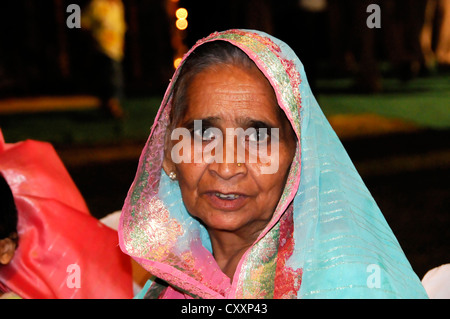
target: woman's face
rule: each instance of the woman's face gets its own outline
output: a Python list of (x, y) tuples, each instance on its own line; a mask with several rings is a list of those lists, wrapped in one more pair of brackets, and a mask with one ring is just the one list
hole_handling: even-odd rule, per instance
[[(282, 193), (296, 148), (296, 140), (290, 124), (278, 105), (274, 92), (269, 82), (256, 67), (252, 70), (245, 70), (238, 67), (228, 65), (208, 69), (195, 76), (187, 90), (188, 102), (187, 109), (177, 128), (187, 128), (192, 134), (190, 162), (175, 164), (169, 151), (165, 155), (164, 166), (166, 173), (175, 172), (182, 194), (183, 200), (188, 211), (203, 222), (209, 231), (216, 230), (233, 232), (244, 231), (250, 236), (259, 233), (270, 220)], [(216, 149), (211, 154), (220, 156), (210, 163), (194, 160), (195, 152), (194, 143), (198, 143), (204, 153), (213, 139), (223, 142), (222, 153)], [(266, 143), (268, 155), (278, 152), (278, 157), (258, 156), (256, 161), (249, 161), (249, 148)], [(239, 129), (247, 130), (249, 128), (266, 128), (267, 134), (262, 131), (258, 134), (249, 134), (240, 140), (236, 135), (227, 134), (227, 129)], [(240, 145), (244, 147), (246, 156), (245, 163), (237, 164), (244, 159), (236, 153)], [(194, 120), (202, 120), (202, 130), (195, 129)], [(278, 129), (279, 138), (270, 135), (272, 129)], [(274, 172), (266, 173), (269, 165), (277, 168)], [(222, 140), (214, 132), (222, 132)], [(270, 163), (277, 160), (277, 165)], [(215, 131), (207, 130), (215, 127)], [(172, 146), (177, 143), (173, 140)]]

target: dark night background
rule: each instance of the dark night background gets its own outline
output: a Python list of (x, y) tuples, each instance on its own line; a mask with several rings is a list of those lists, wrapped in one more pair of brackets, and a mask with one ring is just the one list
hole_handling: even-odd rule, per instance
[[(329, 0), (325, 11), (311, 12), (301, 8), (298, 0), (233, 0), (225, 1), (179, 0), (176, 5), (187, 9), (189, 26), (182, 34), (184, 44), (188, 49), (199, 39), (213, 32), (233, 28), (257, 29), (268, 32), (286, 42), (295, 50), (305, 66), (309, 81), (327, 117), (343, 114), (347, 120), (367, 109), (397, 124), (382, 132), (377, 131), (378, 122), (373, 123), (375, 133), (368, 132), (365, 124), (337, 125), (336, 130), (414, 268), (420, 279), (429, 269), (449, 262), (450, 222), (450, 199), (449, 177), (450, 163), (449, 132), (450, 65), (439, 63), (431, 68), (425, 64), (418, 39), (424, 20), (426, 0), (376, 1), (357, 0), (345, 1)], [(94, 65), (92, 40), (84, 30), (67, 28), (65, 22), (68, 14), (64, 9), (71, 3), (80, 4), (82, 11), (88, 1), (44, 0), (0, 1), (0, 126), (7, 142), (14, 142), (29, 138), (49, 141), (54, 145), (86, 200), (93, 215), (99, 218), (120, 209), (134, 176), (140, 151), (143, 147), (159, 103), (172, 75), (175, 50), (171, 41), (174, 18), (167, 10), (168, 1), (124, 0), (127, 28), (123, 66), (125, 85), (124, 109), (129, 115), (121, 120), (106, 118), (94, 108), (78, 110), (60, 108), (56, 111), (40, 111), (2, 110), (2, 106), (13, 100), (19, 102), (31, 97), (70, 97), (92, 95)], [(382, 11), (382, 29), (367, 29), (365, 22), (368, 14), (365, 9), (369, 3), (380, 3)], [(406, 104), (417, 105), (416, 111), (402, 111)], [(351, 129), (351, 134), (341, 134), (341, 127)], [(435, 47), (438, 36), (435, 32), (432, 40)], [(435, 29), (440, 21), (436, 18)]]

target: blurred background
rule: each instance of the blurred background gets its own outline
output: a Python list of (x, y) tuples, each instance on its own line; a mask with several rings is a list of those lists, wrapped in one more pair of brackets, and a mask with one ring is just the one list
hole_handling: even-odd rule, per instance
[[(120, 209), (134, 177), (140, 155), (166, 88), (180, 58), (199, 39), (213, 32), (233, 28), (257, 29), (271, 34), (289, 44), (302, 60), (313, 92), (392, 228), (420, 279), (429, 269), (449, 262), (450, 234), (450, 147), (450, 0), (239, 0), (217, 1), (191, 0), (16, 0), (0, 1), (0, 127), (7, 143), (12, 143), (27, 139), (43, 140), (53, 144), (85, 198), (92, 214), (99, 218)], [(379, 14), (366, 10), (371, 3), (379, 5)], [(380, 27), (368, 28), (368, 21), (375, 25)]]

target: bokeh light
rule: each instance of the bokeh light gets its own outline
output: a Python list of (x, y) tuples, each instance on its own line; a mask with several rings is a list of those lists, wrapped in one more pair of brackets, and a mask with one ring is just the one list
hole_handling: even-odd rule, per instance
[(174, 58), (173, 64), (175, 69), (178, 68), (179, 65), (182, 59), (183, 58), (179, 57), (175, 59)]
[(176, 10), (175, 14), (178, 19), (186, 19), (188, 15), (188, 11), (184, 8), (180, 8)]
[(186, 19), (178, 19), (176, 22), (176, 27), (180, 30), (185, 30), (187, 28), (188, 24), (188, 23)]

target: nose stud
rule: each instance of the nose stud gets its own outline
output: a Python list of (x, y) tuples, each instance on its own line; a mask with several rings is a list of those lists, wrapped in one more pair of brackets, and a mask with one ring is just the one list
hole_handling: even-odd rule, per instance
[(237, 163), (237, 166), (240, 167), (241, 167), (242, 163)]

